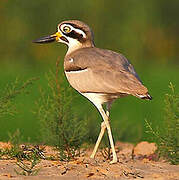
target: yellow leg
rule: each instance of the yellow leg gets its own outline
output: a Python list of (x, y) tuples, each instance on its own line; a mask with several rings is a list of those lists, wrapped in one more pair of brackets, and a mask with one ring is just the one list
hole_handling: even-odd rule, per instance
[(98, 148), (103, 136), (106, 129), (106, 126), (104, 122), (102, 122), (101, 125), (101, 130), (96, 143), (93, 151), (90, 157), (93, 158), (94, 158)]
[(97, 141), (95, 147), (91, 156), (91, 158), (95, 158), (94, 157), (96, 153), (102, 138), (104, 134), (106, 128), (107, 128), (108, 134), (109, 139), (112, 150), (113, 158), (113, 160), (109, 163), (113, 164), (111, 163), (116, 163), (117, 161), (117, 156), (115, 150), (113, 139), (111, 130), (109, 122), (109, 109), (106, 114), (102, 107), (102, 105), (99, 105), (95, 107), (99, 108), (98, 109), (104, 121), (101, 125), (101, 131), (100, 133)]
[(117, 162), (117, 156), (115, 150), (113, 139), (110, 125), (108, 119), (108, 117), (105, 113), (102, 107), (100, 110), (100, 111), (106, 125), (107, 131), (108, 131), (108, 135), (110, 143), (112, 149), (113, 159), (110, 163), (112, 164)]

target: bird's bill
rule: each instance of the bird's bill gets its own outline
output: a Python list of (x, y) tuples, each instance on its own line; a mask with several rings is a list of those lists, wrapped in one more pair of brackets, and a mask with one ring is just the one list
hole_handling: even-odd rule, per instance
[(33, 41), (35, 43), (48, 43), (56, 41), (58, 41), (60, 37), (62, 37), (61, 33), (59, 32), (55, 33), (55, 34), (40, 38)]

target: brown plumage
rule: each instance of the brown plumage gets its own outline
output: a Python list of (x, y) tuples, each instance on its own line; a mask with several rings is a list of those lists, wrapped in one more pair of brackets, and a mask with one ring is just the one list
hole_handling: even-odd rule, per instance
[[(139, 97), (140, 95), (148, 97), (148, 91), (146, 87), (142, 83), (138, 76), (133, 67), (126, 58), (122, 55), (109, 50), (105, 50), (94, 47), (90, 48), (83, 48), (66, 55), (64, 63), (64, 70), (69, 72), (70, 71), (75, 71), (85, 69), (89, 70), (83, 73), (79, 73), (69, 75), (68, 79), (73, 88), (80, 92), (94, 92), (99, 93), (116, 94), (120, 94), (133, 95)], [(73, 58), (73, 62), (69, 61)], [(80, 78), (80, 83), (79, 81)]]

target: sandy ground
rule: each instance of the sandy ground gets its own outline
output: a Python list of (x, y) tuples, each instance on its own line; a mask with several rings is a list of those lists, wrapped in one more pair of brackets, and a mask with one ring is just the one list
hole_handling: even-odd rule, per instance
[[(0, 160), (0, 180), (7, 179), (12, 179), (19, 180), (23, 179), (36, 180), (51, 179), (49, 180), (64, 179), (72, 180), (79, 179), (116, 179), (123, 180), (128, 179), (163, 180), (179, 180), (179, 165), (170, 165), (169, 163), (162, 161), (156, 161), (156, 157), (155, 152), (156, 148), (154, 144), (143, 142), (139, 144), (135, 147), (131, 144), (118, 142), (116, 146), (117, 155), (119, 160), (117, 164), (109, 164), (110, 160), (106, 160), (106, 159), (99, 150), (95, 159), (95, 160), (89, 158), (91, 153), (92, 149), (84, 150), (80, 157), (78, 157), (74, 160), (69, 162), (65, 162), (48, 160), (43, 160), (35, 167), (40, 169), (37, 175), (33, 176), (28, 176), (18, 175), (14, 170), (20, 171), (19, 167), (16, 164), (16, 160)], [(51, 147), (45, 147), (46, 155), (53, 154), (55, 153)]]

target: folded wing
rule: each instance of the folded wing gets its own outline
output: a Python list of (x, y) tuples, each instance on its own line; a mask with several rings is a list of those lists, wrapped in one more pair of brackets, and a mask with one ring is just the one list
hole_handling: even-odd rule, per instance
[[(148, 97), (148, 91), (146, 87), (142, 83), (138, 76), (133, 67), (125, 57), (121, 54), (116, 53), (112, 51), (108, 50), (99, 49), (94, 47), (95, 48), (88, 48), (76, 51), (66, 56), (65, 61), (65, 71), (68, 72), (67, 78), (72, 86), (77, 90), (81, 92), (92, 92), (101, 93), (118, 94), (122, 93), (126, 94), (130, 94), (142, 98)], [(69, 61), (73, 58), (73, 62)], [(87, 71), (79, 71), (84, 69)]]

